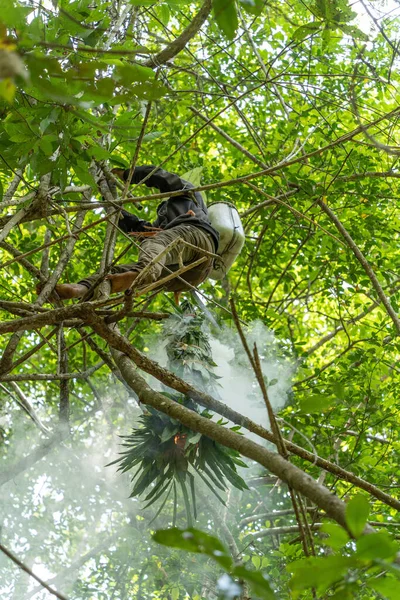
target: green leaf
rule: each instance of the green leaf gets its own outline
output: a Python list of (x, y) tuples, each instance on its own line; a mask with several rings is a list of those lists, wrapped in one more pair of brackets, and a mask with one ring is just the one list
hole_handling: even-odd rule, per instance
[(18, 28), (23, 27), (27, 17), (34, 9), (34, 7), (25, 7), (20, 5), (12, 0), (8, 0), (2, 4), (1, 13), (1, 22), (8, 26), (12, 28)]
[[(299, 591), (310, 588), (316, 588), (320, 591), (324, 591), (332, 584), (341, 580), (347, 570), (354, 566), (355, 562), (354, 558), (343, 556), (331, 556), (327, 557), (319, 558), (312, 557), (299, 560), (287, 566), (288, 571), (294, 573), (290, 582), (291, 589), (295, 591)], [(293, 597), (298, 597), (298, 594)]]
[(259, 16), (261, 13), (264, 7), (265, 3), (261, 0), (239, 0), (240, 5), (241, 5), (246, 12), (250, 14), (255, 16)]
[(327, 522), (322, 524), (321, 531), (324, 533), (328, 534), (330, 538), (322, 540), (324, 544), (327, 545), (336, 550), (338, 550), (344, 546), (350, 539), (348, 534), (344, 528), (334, 523), (329, 523)]
[(345, 391), (344, 386), (341, 382), (335, 382), (332, 387), (333, 392), (337, 399), (338, 398), (339, 400), (343, 400)]
[(14, 99), (15, 93), (17, 89), (13, 80), (8, 77), (7, 78), (0, 81), (0, 98), (4, 98), (4, 100), (10, 104), (11, 104)]
[(324, 19), (324, 20), (329, 21), (331, 17), (331, 0), (316, 0), (314, 6), (312, 7), (313, 11), (313, 13), (319, 16)]
[(358, 39), (364, 41), (368, 41), (368, 35), (363, 32), (358, 28), (355, 26), (339, 23), (338, 26), (344, 33), (350, 36), (355, 39)]
[(41, 150), (45, 156), (51, 156), (54, 152), (56, 147), (55, 142), (59, 142), (57, 136), (53, 135), (45, 135), (40, 139), (38, 143)]
[(336, 404), (336, 400), (334, 398), (317, 395), (313, 395), (301, 400), (300, 405), (300, 412), (304, 414), (308, 414), (319, 413), (324, 412), (330, 409)]
[(60, 117), (60, 109), (56, 108), (51, 111), (51, 113), (40, 122), (39, 129), (41, 134), (45, 134), (44, 133), (49, 125), (56, 122)]
[(395, 541), (393, 541), (387, 532), (380, 532), (364, 535), (357, 540), (357, 551), (356, 556), (364, 560), (385, 559), (393, 558), (396, 554), (398, 547)]
[(276, 597), (266, 577), (260, 572), (251, 571), (246, 568), (246, 566), (236, 566), (232, 571), (232, 575), (233, 575), (248, 582), (252, 589), (253, 593), (263, 600), (274, 600)]
[(322, 48), (325, 49), (327, 48), (331, 39), (331, 29), (327, 26), (326, 25), (322, 32)]
[(321, 22), (311, 22), (301, 26), (293, 32), (292, 39), (295, 41), (302, 41), (312, 34), (320, 30), (321, 26)]
[(89, 172), (87, 168), (82, 166), (77, 165), (73, 165), (72, 167), (76, 175), (81, 182), (88, 185), (95, 186), (96, 186), (96, 184), (92, 176)]
[(374, 578), (368, 580), (366, 585), (385, 597), (389, 600), (398, 600), (400, 595), (399, 584), (397, 580), (387, 577), (381, 577), (379, 578)]
[(204, 168), (202, 167), (196, 167), (188, 171), (181, 176), (182, 178), (183, 179), (188, 181), (197, 187), (197, 186), (201, 185), (201, 178)]
[(150, 6), (154, 4), (155, 4), (154, 0), (129, 0), (130, 4), (131, 4), (134, 6)]
[(154, 71), (150, 68), (134, 64), (124, 64), (122, 65), (116, 65), (115, 71), (114, 78), (120, 83), (125, 86), (129, 86), (133, 82), (145, 82), (149, 80), (154, 79), (155, 76)]
[(158, 9), (158, 12), (160, 20), (164, 26), (167, 26), (170, 18), (170, 12), (169, 8), (167, 4), (161, 4)]
[(178, 600), (180, 596), (180, 591), (178, 587), (174, 587), (176, 588), (172, 588), (171, 593), (171, 599), (174, 600)]
[(366, 497), (361, 494), (358, 494), (350, 500), (346, 507), (346, 522), (350, 531), (355, 538), (358, 538), (362, 533), (366, 525), (370, 510), (370, 506)]
[(174, 425), (173, 424), (167, 425), (162, 432), (160, 439), (162, 444), (168, 440), (172, 437), (179, 431), (180, 427), (178, 423)]
[(234, 39), (238, 26), (238, 18), (235, 0), (213, 0), (213, 13), (218, 26), (227, 38), (231, 40)]
[(156, 542), (170, 547), (177, 548), (191, 552), (204, 554), (210, 557), (232, 575), (249, 582), (255, 594), (263, 600), (273, 600), (275, 597), (267, 579), (259, 572), (250, 571), (244, 566), (240, 566), (234, 567), (232, 559), (229, 555), (227, 550), (217, 538), (201, 531), (191, 528), (183, 530), (174, 527), (169, 529), (156, 531), (152, 537)]
[(193, 528), (182, 530), (175, 527), (168, 529), (156, 531), (152, 537), (156, 542), (169, 547), (178, 548), (187, 551), (197, 553), (202, 553), (212, 558), (225, 569), (230, 569), (232, 565), (232, 559), (223, 544), (215, 537)]
[(192, 432), (187, 435), (187, 442), (190, 442), (190, 444), (197, 444), (200, 440), (202, 436), (202, 434), (198, 432)]
[(159, 138), (164, 135), (165, 132), (163, 131), (155, 131), (147, 133), (143, 137), (143, 142), (152, 141)]

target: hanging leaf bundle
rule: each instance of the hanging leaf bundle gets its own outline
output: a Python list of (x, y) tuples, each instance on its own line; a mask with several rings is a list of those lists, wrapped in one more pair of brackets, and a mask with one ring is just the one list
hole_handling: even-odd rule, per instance
[(212, 351), (207, 334), (204, 330), (204, 315), (200, 312), (195, 313), (195, 308), (190, 302), (186, 301), (181, 304), (180, 313), (171, 315), (163, 328), (163, 336), (168, 342), (166, 348), (170, 369), (183, 379), (189, 379), (197, 388), (210, 393), (217, 393), (219, 376), (215, 374), (213, 370), (217, 366), (212, 357)]
[[(118, 460), (120, 471), (126, 472), (136, 468), (132, 480), (133, 486), (131, 497), (145, 494), (146, 509), (162, 497), (162, 501), (156, 516), (161, 512), (172, 492), (174, 503), (174, 524), (176, 519), (177, 489), (181, 492), (185, 506), (188, 522), (192, 524), (192, 514), (196, 519), (195, 478), (196, 473), (220, 501), (224, 503), (221, 493), (226, 492), (228, 482), (239, 489), (247, 489), (246, 482), (237, 474), (236, 466), (246, 467), (245, 463), (239, 458), (239, 453), (215, 442), (206, 436), (192, 431), (170, 417), (150, 408), (148, 413), (140, 417), (141, 427), (135, 428), (130, 435), (124, 437), (123, 445), (126, 449)], [(211, 417), (208, 413), (202, 412), (203, 416)]]
[[(173, 496), (174, 514), (173, 521), (175, 525), (179, 490), (184, 501), (189, 527), (192, 523), (192, 516), (196, 517), (195, 474), (202, 480), (219, 500), (224, 503), (222, 495), (230, 484), (240, 490), (247, 489), (247, 485), (237, 472), (237, 467), (247, 467), (238, 453), (215, 442), (206, 436), (191, 430), (172, 418), (152, 408), (148, 408), (148, 412), (139, 418), (140, 425), (135, 427), (130, 435), (123, 438), (124, 450), (119, 458), (111, 464), (119, 463), (119, 471), (126, 472), (135, 470), (132, 480), (133, 487), (131, 497), (144, 495), (145, 509), (157, 501), (162, 500), (155, 517), (162, 511), (168, 499)], [(171, 369), (184, 378), (190, 376), (192, 380), (196, 379), (200, 388), (209, 390), (217, 385), (217, 377), (212, 370), (215, 365), (211, 356), (211, 349), (207, 335), (203, 330), (203, 315), (194, 315), (194, 309), (188, 302), (181, 307), (182, 312), (171, 319), (163, 329), (164, 338), (168, 339), (167, 352)], [(164, 393), (168, 397), (199, 413), (199, 408), (191, 399), (175, 394)], [(205, 410), (199, 414), (207, 418), (213, 416)]]

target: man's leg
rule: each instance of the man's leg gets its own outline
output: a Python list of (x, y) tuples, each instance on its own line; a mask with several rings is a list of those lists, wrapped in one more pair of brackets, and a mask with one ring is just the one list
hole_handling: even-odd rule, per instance
[[(128, 265), (118, 265), (112, 268), (112, 274), (105, 277), (111, 282), (111, 294), (127, 290), (132, 284), (140, 272), (169, 245), (178, 238), (190, 243), (193, 247), (178, 243), (167, 253), (160, 257), (158, 261), (150, 267), (144, 278), (140, 283), (146, 285), (154, 282), (160, 279), (164, 266), (184, 264), (190, 264), (205, 255), (200, 251), (203, 249), (209, 252), (214, 252), (214, 247), (210, 237), (203, 229), (190, 225), (181, 225), (158, 233), (154, 237), (145, 239), (140, 246), (138, 262)], [(98, 279), (99, 275), (95, 274), (82, 280), (76, 284), (59, 284), (55, 288), (61, 299), (79, 298), (86, 294), (88, 290)], [(212, 266), (212, 259), (210, 259), (193, 272), (189, 271), (184, 274), (183, 279), (193, 285), (200, 283), (205, 279)], [(184, 283), (174, 279), (166, 288), (170, 291), (180, 291), (189, 288)]]
[[(184, 291), (195, 287), (204, 281), (208, 276), (212, 268), (214, 260), (212, 257), (208, 257), (202, 250), (214, 255), (215, 251), (214, 243), (210, 234), (198, 227), (182, 225), (180, 236), (183, 241), (188, 242), (191, 246), (182, 244), (182, 253), (180, 258), (185, 266), (196, 261), (201, 258), (207, 257), (206, 261), (182, 274), (178, 277), (167, 282), (164, 287), (165, 291), (175, 292), (173, 293)], [(179, 268), (178, 255), (173, 251), (167, 261), (166, 266), (176, 272)], [(161, 277), (165, 277), (169, 274), (168, 269), (164, 268)]]
[[(129, 288), (138, 275), (138, 273), (142, 271), (168, 247), (173, 242), (181, 236), (180, 226), (169, 230), (163, 231), (150, 238), (145, 239), (140, 246), (138, 262), (134, 266), (134, 271), (115, 272), (106, 278), (111, 281), (113, 287), (113, 291), (123, 291)], [(160, 257), (157, 262), (149, 267), (144, 278), (141, 278), (140, 284), (146, 285), (154, 282), (159, 279), (164, 265), (173, 263), (176, 256), (176, 261), (178, 254), (172, 254), (175, 249), (182, 250), (182, 246), (179, 243), (169, 252)]]
[(58, 284), (55, 286), (55, 290), (60, 298), (60, 299), (64, 300), (82, 297), (89, 289), (85, 285), (77, 284)]
[[(59, 284), (55, 286), (55, 290), (62, 300), (77, 298), (83, 297), (88, 291), (99, 279), (99, 273), (86, 277), (76, 284)], [(106, 279), (110, 279), (111, 287), (111, 293), (117, 293), (128, 289), (133, 281), (138, 276), (138, 270), (132, 270), (136, 268), (136, 263), (124, 265), (118, 265), (112, 268), (113, 273), (120, 273), (124, 276), (123, 280), (113, 279), (113, 275), (106, 276)]]
[[(211, 253), (215, 252), (214, 244), (210, 235), (201, 228), (190, 225), (179, 225), (179, 226), (157, 233), (154, 237), (148, 238), (141, 243), (138, 261), (135, 266), (136, 271), (142, 271), (170, 245), (179, 239), (188, 242), (191, 246), (178, 242), (164, 254), (147, 270), (144, 278), (140, 278), (140, 285), (148, 285), (158, 280), (174, 271), (178, 270), (181, 265), (188, 265), (204, 256), (203, 249)], [(212, 267), (214, 259), (210, 258), (201, 265), (184, 273), (181, 277), (191, 285), (187, 285), (179, 279), (175, 279), (167, 283), (165, 289), (169, 291), (183, 291), (204, 281)], [(129, 288), (131, 284), (138, 275), (135, 273), (122, 273), (108, 276), (119, 292)]]

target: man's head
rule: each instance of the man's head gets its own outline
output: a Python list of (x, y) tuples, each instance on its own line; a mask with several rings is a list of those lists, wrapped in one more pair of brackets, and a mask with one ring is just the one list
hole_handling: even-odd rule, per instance
[(121, 168), (117, 167), (119, 168), (115, 168), (111, 169), (111, 173), (113, 173), (113, 175), (124, 181), (124, 175), (125, 169)]

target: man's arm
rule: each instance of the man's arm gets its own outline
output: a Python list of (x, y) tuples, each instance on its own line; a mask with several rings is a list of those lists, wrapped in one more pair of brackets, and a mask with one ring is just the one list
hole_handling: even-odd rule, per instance
[[(157, 188), (161, 193), (183, 190), (189, 190), (194, 186), (190, 183), (183, 180), (178, 176), (163, 169), (156, 169), (156, 167), (152, 165), (147, 165), (145, 166), (141, 166), (135, 167), (131, 183), (138, 184), (142, 182), (151, 172), (155, 170), (153, 174), (148, 177), (144, 183), (147, 187), (152, 187)], [(125, 181), (128, 179), (130, 170), (128, 169), (123, 172), (123, 178)], [(184, 191), (182, 195), (188, 195)]]
[(124, 232), (128, 234), (132, 232), (143, 232), (150, 231), (145, 227), (152, 227), (151, 223), (144, 220), (140, 219), (135, 215), (128, 212), (122, 209), (118, 224), (119, 228)]

